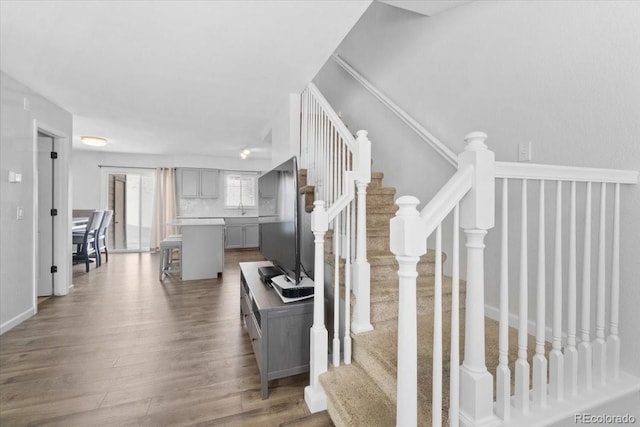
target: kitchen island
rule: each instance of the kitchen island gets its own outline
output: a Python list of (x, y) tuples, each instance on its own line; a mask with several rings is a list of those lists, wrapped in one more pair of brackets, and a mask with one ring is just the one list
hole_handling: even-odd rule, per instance
[(224, 243), (225, 221), (219, 218), (203, 219), (192, 219), (182, 218), (169, 223), (178, 227), (182, 236), (182, 280), (194, 280), (216, 278), (223, 272), (224, 262)]

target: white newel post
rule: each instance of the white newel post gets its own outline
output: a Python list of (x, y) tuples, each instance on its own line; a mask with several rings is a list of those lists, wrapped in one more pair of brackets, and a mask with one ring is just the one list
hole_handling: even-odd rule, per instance
[(352, 265), (353, 291), (356, 297), (351, 328), (354, 333), (359, 333), (372, 330), (373, 328), (370, 322), (370, 265), (367, 259), (366, 212), (366, 190), (371, 178), (371, 143), (368, 138), (366, 131), (360, 129), (357, 133), (357, 147), (355, 152), (354, 169), (357, 173), (356, 186), (357, 190), (356, 225), (356, 252), (355, 260)]
[(328, 228), (328, 218), (324, 201), (318, 200), (314, 202), (314, 210), (311, 216), (311, 228), (315, 236), (314, 289), (314, 303), (313, 324), (310, 331), (310, 385), (305, 388), (305, 401), (309, 409), (313, 413), (327, 409), (326, 395), (319, 381), (319, 376), (327, 371), (328, 361), (328, 333), (325, 326), (324, 313), (324, 236)]
[(493, 376), (487, 371), (485, 362), (484, 297), (484, 240), (487, 230), (494, 227), (495, 217), (495, 157), (493, 152), (489, 151), (485, 143), (487, 135), (481, 132), (472, 132), (465, 137), (466, 147), (464, 152), (459, 155), (458, 164), (459, 169), (474, 166), (474, 178), (473, 187), (461, 202), (460, 225), (466, 235), (467, 261), (467, 273), (465, 335), (465, 357), (460, 370), (460, 421), (462, 425), (469, 426), (491, 425), (498, 424), (500, 420), (493, 414)]
[(410, 196), (402, 196), (395, 202), (399, 207), (395, 217), (390, 220), (390, 243), (391, 251), (395, 254), (399, 264), (398, 350), (397, 359), (397, 405), (396, 426), (401, 427), (415, 427), (417, 423), (417, 338), (416, 295), (417, 265), (420, 256), (426, 253), (427, 247), (426, 225), (419, 215), (416, 208), (419, 203), (417, 198)]

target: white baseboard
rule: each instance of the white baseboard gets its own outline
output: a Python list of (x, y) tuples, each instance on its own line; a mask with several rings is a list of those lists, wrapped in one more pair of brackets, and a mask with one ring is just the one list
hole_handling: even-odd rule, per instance
[[(489, 305), (485, 305), (485, 316), (497, 321), (499, 321), (500, 317), (500, 309)], [(508, 323), (510, 327), (518, 329), (519, 325), (519, 320), (518, 316), (514, 313), (509, 313)], [(528, 334), (534, 336), (536, 335), (536, 322), (530, 319), (527, 323)], [(552, 342), (553, 334), (551, 326), (546, 326), (545, 331), (545, 340), (548, 342)], [(565, 340), (566, 334), (567, 333), (563, 332), (563, 343)]]
[(8, 331), (19, 324), (36, 314), (36, 308), (32, 307), (20, 314), (5, 322), (0, 325), (0, 335), (1, 335)]

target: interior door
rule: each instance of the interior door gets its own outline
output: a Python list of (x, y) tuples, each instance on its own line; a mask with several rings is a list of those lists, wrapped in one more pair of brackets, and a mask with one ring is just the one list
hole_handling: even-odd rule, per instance
[(115, 249), (127, 249), (126, 232), (125, 200), (126, 194), (126, 180), (125, 176), (115, 175), (114, 190), (113, 225), (114, 235), (113, 244)]
[(53, 275), (50, 268), (53, 264), (53, 245), (54, 241), (53, 228), (53, 218), (50, 212), (53, 207), (53, 160), (50, 153), (54, 150), (54, 138), (48, 135), (38, 132), (37, 172), (38, 230), (37, 251), (38, 259), (37, 263), (38, 269), (37, 292), (37, 296), (49, 296), (53, 294)]

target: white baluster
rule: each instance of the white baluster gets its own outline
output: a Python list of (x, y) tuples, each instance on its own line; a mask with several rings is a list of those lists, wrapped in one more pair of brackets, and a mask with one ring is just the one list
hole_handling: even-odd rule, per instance
[(572, 180), (570, 190), (570, 216), (569, 249), (568, 281), (567, 328), (567, 345), (564, 351), (565, 373), (565, 381), (568, 394), (572, 396), (577, 395), (578, 373), (578, 354), (576, 346), (576, 313), (577, 295), (576, 291), (577, 285), (577, 269), (576, 214), (576, 182)]
[(508, 365), (508, 354), (509, 350), (508, 337), (508, 317), (509, 313), (508, 302), (508, 289), (509, 285), (508, 272), (508, 179), (504, 178), (502, 184), (502, 224), (501, 247), (500, 313), (499, 334), (499, 365), (496, 372), (497, 377), (496, 386), (496, 413), (502, 420), (507, 421), (510, 419), (510, 404), (511, 372)]
[(615, 184), (613, 224), (612, 262), (610, 306), (610, 334), (607, 338), (607, 355), (608, 375), (614, 379), (619, 379), (620, 351), (620, 342), (618, 334), (619, 310), (620, 256), (620, 184)]
[(518, 358), (515, 365), (515, 407), (525, 414), (529, 413), (529, 372), (530, 368), (527, 358), (528, 332), (528, 262), (527, 221), (527, 180), (522, 180), (521, 234), (520, 269), (519, 294), (519, 315), (518, 338)]
[(465, 137), (466, 144), (465, 151), (458, 157), (458, 167), (466, 169), (473, 165), (473, 186), (462, 200), (460, 222), (466, 236), (467, 260), (467, 273), (465, 333), (465, 354), (463, 364), (460, 370), (460, 416), (464, 424), (471, 425), (490, 423), (497, 421), (493, 411), (493, 376), (487, 371), (485, 361), (484, 294), (484, 237), (495, 224), (495, 160), (494, 153), (489, 151), (485, 143), (487, 135), (481, 132), (473, 132)]
[(452, 274), (451, 332), (450, 371), (449, 419), (450, 427), (457, 427), (459, 424), (459, 370), (460, 366), (459, 357), (459, 333), (460, 329), (459, 320), (460, 315), (459, 300), (459, 205), (455, 206), (453, 219)]
[(317, 103), (314, 96), (312, 100), (311, 109), (311, 127), (310, 127), (312, 146), (312, 161), (308, 177), (310, 182), (314, 187), (314, 199), (319, 201), (318, 184), (318, 173), (317, 175), (319, 153), (318, 146), (318, 131), (317, 108)]
[(432, 426), (441, 426), (442, 422), (442, 319), (442, 261), (441, 224), (436, 229), (435, 268), (434, 300), (433, 323), (433, 344), (432, 373)]
[(327, 122), (328, 120), (323, 108), (322, 112), (322, 116), (320, 126), (320, 148), (321, 152), (320, 157), (321, 161), (320, 166), (320, 179), (321, 187), (320, 200), (328, 200), (327, 193), (328, 182), (327, 181)]
[(330, 196), (331, 204), (333, 204), (338, 197), (336, 186), (336, 177), (338, 166), (336, 163), (337, 156), (336, 147), (336, 130), (335, 125), (331, 124), (331, 160), (329, 165), (331, 172), (331, 190), (329, 196)]
[[(351, 312), (350, 314), (351, 305), (350, 301), (351, 295), (351, 259), (350, 222), (347, 220), (346, 229), (346, 235), (348, 239), (347, 243), (344, 248), (345, 252), (345, 311), (344, 320), (345, 318), (344, 327), (344, 364), (351, 364), (351, 353), (352, 347), (350, 327)], [(346, 208), (346, 217), (349, 218), (351, 209), (351, 203), (349, 203)], [(335, 328), (338, 329), (338, 323)]]
[(592, 344), (593, 354), (593, 381), (597, 384), (604, 385), (606, 382), (606, 354), (605, 329), (605, 238), (606, 202), (606, 184), (601, 182), (600, 215), (599, 224), (598, 263), (596, 305), (596, 327), (595, 338)]
[(352, 328), (355, 334), (372, 330), (373, 328), (370, 322), (370, 264), (367, 259), (366, 223), (367, 219), (366, 206), (366, 190), (371, 178), (371, 143), (367, 137), (367, 131), (359, 130), (357, 134), (357, 156), (355, 161), (358, 173), (358, 178), (356, 182), (357, 192), (357, 206), (355, 210), (356, 218), (355, 246), (356, 254), (353, 266), (354, 290), (356, 297), (356, 303), (354, 308)]
[(325, 410), (327, 406), (325, 393), (319, 380), (319, 376), (327, 370), (328, 348), (328, 334), (324, 320), (324, 236), (328, 228), (328, 218), (323, 201), (317, 199), (314, 203), (314, 210), (311, 216), (311, 226), (314, 236), (315, 251), (314, 270), (314, 304), (313, 323), (310, 333), (310, 385), (305, 388), (305, 402), (312, 413)]
[(538, 240), (537, 285), (536, 318), (536, 340), (535, 353), (533, 362), (532, 401), (542, 407), (546, 407), (547, 387), (547, 361), (545, 355), (545, 301), (546, 295), (545, 291), (546, 285), (545, 235), (545, 182), (541, 179), (539, 189), (539, 217)]
[(556, 206), (555, 229), (555, 249), (553, 295), (553, 335), (552, 348), (549, 358), (549, 391), (551, 398), (557, 401), (562, 401), (564, 397), (564, 357), (561, 350), (562, 328), (562, 182), (557, 180), (556, 187)]
[(308, 87), (302, 93), (301, 98), (301, 102), (300, 106), (301, 112), (301, 131), (300, 148), (299, 146), (301, 162), (301, 167), (308, 170), (308, 142), (306, 134), (307, 124), (307, 109)]
[(578, 345), (578, 374), (579, 386), (588, 390), (592, 389), (592, 349), (590, 341), (590, 317), (591, 303), (590, 299), (591, 287), (591, 283), (590, 279), (591, 275), (591, 182), (588, 181), (586, 189), (585, 214), (584, 237), (583, 260), (582, 295), (581, 334), (581, 341)]
[(338, 215), (334, 221), (333, 247), (334, 257), (334, 321), (334, 333), (332, 345), (332, 363), (334, 367), (340, 366), (340, 341), (339, 336), (340, 328), (339, 328), (340, 312), (340, 251), (337, 238), (340, 228), (340, 216)]
[(417, 265), (420, 256), (426, 253), (426, 227), (416, 208), (419, 203), (417, 198), (409, 196), (399, 197), (396, 203), (399, 207), (395, 217), (390, 222), (390, 246), (399, 264), (398, 276), (399, 281), (397, 384), (397, 403), (396, 426), (411, 427), (417, 425), (417, 338), (416, 293)]

